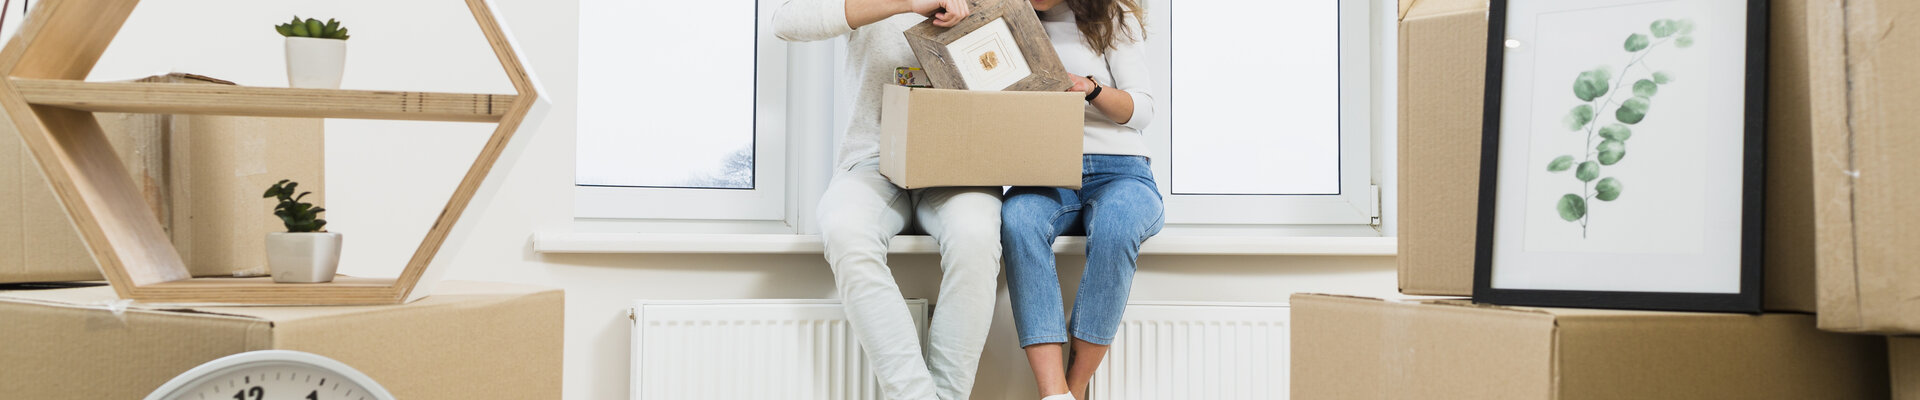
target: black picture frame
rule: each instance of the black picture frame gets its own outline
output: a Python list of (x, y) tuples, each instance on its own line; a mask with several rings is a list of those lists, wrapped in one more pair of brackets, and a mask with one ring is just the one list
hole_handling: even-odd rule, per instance
[(1503, 82), (1505, 63), (1508, 0), (1490, 0), (1484, 113), (1473, 294), (1474, 302), (1525, 306), (1754, 313), (1762, 311), (1762, 262), (1765, 168), (1765, 137), (1769, 4), (1768, 0), (1748, 0), (1746, 35), (1746, 57), (1742, 194), (1740, 257), (1740, 292), (1736, 294), (1516, 289), (1492, 287), (1499, 163)]

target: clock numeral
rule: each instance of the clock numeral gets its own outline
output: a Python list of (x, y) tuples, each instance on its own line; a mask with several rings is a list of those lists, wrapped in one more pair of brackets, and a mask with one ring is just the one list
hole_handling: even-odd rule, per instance
[(232, 397), (236, 400), (262, 400), (264, 397), (264, 390), (259, 386), (255, 386), (238, 392)]

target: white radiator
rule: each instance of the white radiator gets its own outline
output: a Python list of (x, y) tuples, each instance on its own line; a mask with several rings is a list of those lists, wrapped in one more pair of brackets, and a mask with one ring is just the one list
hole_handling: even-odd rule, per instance
[[(745, 300), (667, 301), (637, 300), (633, 309), (632, 398), (638, 400), (722, 399), (764, 399), (881, 400), (881, 396), (838, 300)], [(908, 304), (924, 342), (928, 313), (925, 299), (908, 299)]]
[(1091, 382), (1090, 398), (1100, 400), (1165, 399), (1286, 399), (1289, 394), (1289, 309), (1283, 304), (1134, 302), (1128, 305), (1121, 327), (1108, 353)]

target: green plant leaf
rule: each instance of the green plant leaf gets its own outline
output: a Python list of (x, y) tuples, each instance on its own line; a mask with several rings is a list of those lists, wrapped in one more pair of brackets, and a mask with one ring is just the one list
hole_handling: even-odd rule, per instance
[(1595, 198), (1604, 201), (1612, 201), (1617, 199), (1624, 188), (1622, 183), (1617, 179), (1613, 177), (1607, 177), (1597, 182), (1595, 186), (1596, 195)]
[(295, 24), (291, 29), (291, 31), (295, 37), (309, 37), (309, 32), (306, 24), (302, 23), (300, 24)]
[(1575, 159), (1570, 155), (1564, 155), (1554, 159), (1548, 164), (1548, 172), (1563, 172), (1572, 168)]
[(1635, 94), (1640, 97), (1653, 97), (1659, 91), (1659, 85), (1651, 80), (1643, 79), (1636, 82), (1633, 89)]
[(1602, 165), (1613, 165), (1620, 161), (1626, 154), (1625, 143), (1617, 140), (1605, 140), (1597, 147), (1598, 151), (1598, 159)]
[(1676, 39), (1675, 40), (1675, 46), (1683, 49), (1692, 47), (1694, 44), (1694, 40), (1692, 36), (1688, 35), (1689, 36), (1682, 36)]
[(1616, 111), (1616, 119), (1621, 122), (1629, 125), (1638, 123), (1644, 120), (1650, 106), (1650, 99), (1646, 97), (1637, 97), (1625, 101)]
[(1564, 122), (1570, 131), (1578, 131), (1584, 129), (1586, 125), (1593, 121), (1595, 114), (1593, 107), (1589, 105), (1584, 104), (1575, 107), (1565, 118)]
[(1669, 19), (1663, 19), (1655, 21), (1651, 25), (1651, 31), (1656, 38), (1665, 38), (1670, 36), (1677, 32), (1679, 27), (1676, 21)]
[(1587, 161), (1580, 164), (1576, 170), (1575, 177), (1583, 182), (1590, 182), (1597, 178), (1600, 173), (1600, 164), (1593, 161)]
[(1672, 75), (1669, 73), (1664, 71), (1660, 71), (1653, 74), (1653, 79), (1655, 83), (1663, 85), (1671, 83), (1673, 80)]
[(1574, 85), (1573, 91), (1577, 98), (1583, 101), (1590, 102), (1606, 94), (1610, 89), (1611, 73), (1604, 68), (1597, 69), (1580, 73)]
[(1586, 202), (1581, 196), (1574, 194), (1567, 194), (1559, 199), (1557, 206), (1560, 217), (1567, 221), (1578, 221), (1586, 215)]
[(1636, 33), (1629, 36), (1626, 40), (1624, 46), (1625, 49), (1630, 52), (1636, 52), (1647, 49), (1651, 43), (1649, 38), (1645, 35)]
[(1681, 19), (1676, 22), (1677, 33), (1684, 35), (1690, 35), (1694, 30), (1695, 26), (1692, 20), (1688, 19)]
[(1623, 124), (1614, 123), (1600, 129), (1599, 135), (1606, 139), (1620, 141), (1624, 142), (1633, 135), (1629, 127)]

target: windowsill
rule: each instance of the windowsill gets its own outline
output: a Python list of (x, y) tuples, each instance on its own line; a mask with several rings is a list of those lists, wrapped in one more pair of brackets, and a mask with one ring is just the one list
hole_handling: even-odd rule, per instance
[[(535, 233), (532, 238), (534, 250), (539, 253), (600, 253), (689, 254), (819, 254), (825, 249), (819, 235), (761, 234), (658, 234), (636, 233)], [(1142, 255), (1297, 255), (1320, 256), (1391, 256), (1397, 253), (1397, 239), (1393, 237), (1322, 237), (1166, 236), (1153, 237), (1141, 246)], [(891, 241), (891, 254), (938, 254), (938, 245), (931, 237), (921, 235), (900, 235)], [(1062, 237), (1053, 245), (1056, 254), (1082, 254), (1086, 250), (1083, 237)]]

